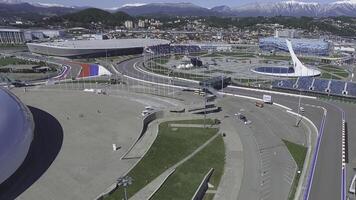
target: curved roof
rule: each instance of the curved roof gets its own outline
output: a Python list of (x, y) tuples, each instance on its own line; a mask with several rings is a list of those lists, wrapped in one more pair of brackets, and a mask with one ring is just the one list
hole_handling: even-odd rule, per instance
[(16, 97), (6, 89), (0, 87), (0, 145), (0, 184), (12, 175), (22, 163), (26, 157), (32, 141), (33, 137), (34, 125), (32, 115), (26, 106), (21, 103), (17, 97)]
[(36, 43), (28, 43), (28, 45), (33, 45), (37, 46), (57, 48), (66, 49), (104, 49), (102, 50), (109, 49), (118, 49), (135, 48), (139, 48), (152, 46), (169, 44), (171, 43), (167, 40), (159, 39), (112, 39), (108, 40), (77, 40), (58, 42)]

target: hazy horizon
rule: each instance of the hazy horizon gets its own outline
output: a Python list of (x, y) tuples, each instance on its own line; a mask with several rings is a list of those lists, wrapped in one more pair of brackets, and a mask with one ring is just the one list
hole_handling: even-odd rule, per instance
[[(84, 1), (78, 0), (23, 0), (24, 2), (43, 3), (54, 4), (58, 4), (68, 6), (88, 6), (102, 8), (107, 8), (120, 7), (125, 4), (146, 3), (169, 3), (188, 2), (187, 0), (139, 0), (135, 1), (129, 0), (119, 0), (121, 1), (109, 0), (100, 1), (94, 0), (88, 0)], [(251, 3), (256, 2), (278, 2), (282, 0), (240, 0), (236, 1), (226, 0), (218, 0), (220, 1), (212, 0), (195, 0), (193, 1), (188, 1), (191, 3), (208, 8), (216, 6), (226, 5), (232, 7)], [(312, 2), (327, 3), (332, 2), (338, 0), (315, 0), (309, 1), (305, 0), (302, 2)], [(356, 0), (350, 0), (355, 2)]]

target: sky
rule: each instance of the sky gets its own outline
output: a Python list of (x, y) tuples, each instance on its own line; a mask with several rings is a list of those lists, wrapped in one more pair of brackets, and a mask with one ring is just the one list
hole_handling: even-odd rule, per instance
[[(23, 0), (29, 2), (53, 3), (69, 6), (89, 6), (101, 8), (108, 8), (119, 7), (125, 4), (142, 3), (165, 2), (173, 3), (174, 2), (189, 2), (201, 6), (209, 8), (222, 5), (227, 5), (232, 7), (247, 4), (254, 2), (275, 2), (280, 0), (189, 0), (191, 1), (185, 0), (136, 0), (138, 1), (130, 0), (100, 0), (102, 1), (94, 0)], [(302, 0), (305, 2), (315, 2), (326, 3), (335, 1), (337, 0)]]

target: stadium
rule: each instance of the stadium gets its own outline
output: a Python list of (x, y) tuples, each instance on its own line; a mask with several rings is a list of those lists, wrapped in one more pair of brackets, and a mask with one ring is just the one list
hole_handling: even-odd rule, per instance
[(141, 54), (146, 47), (161, 46), (169, 46), (170, 42), (166, 40), (158, 39), (114, 39), (110, 40), (78, 40), (58, 42), (44, 43), (28, 43), (27, 45), (29, 49), (32, 53), (47, 55), (62, 57), (76, 58), (81, 57), (96, 57), (115, 56), (124, 55)]
[(291, 41), (287, 40), (286, 39), (286, 43), (293, 62), (293, 67), (288, 67), (290, 68), (284, 67), (259, 67), (252, 70), (253, 71), (257, 73), (274, 76), (289, 77), (311, 77), (320, 75), (321, 73), (320, 71), (306, 67), (297, 57), (294, 52)]
[[(291, 42), (293, 46), (294, 51), (298, 54), (306, 54), (320, 56), (327, 56), (329, 53), (329, 44), (326, 42), (322, 40), (316, 39), (291, 39)], [(259, 46), (261, 50), (266, 51), (280, 51), (287, 52), (289, 51), (287, 46), (285, 42), (285, 38), (273, 37), (267, 37), (265, 38), (261, 38), (259, 41)]]

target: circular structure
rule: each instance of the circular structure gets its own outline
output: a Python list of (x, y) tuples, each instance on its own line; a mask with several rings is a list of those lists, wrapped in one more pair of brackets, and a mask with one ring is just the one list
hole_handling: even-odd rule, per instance
[(293, 65), (292, 67), (260, 67), (253, 69), (252, 70), (252, 71), (260, 74), (273, 76), (290, 77), (311, 77), (320, 75), (321, 73), (320, 71), (310, 68), (304, 65), (297, 57), (293, 49), (291, 41), (287, 40), (285, 40), (287, 46), (292, 59)]
[(149, 47), (158, 46), (169, 46), (170, 42), (168, 40), (156, 39), (112, 39), (110, 40), (78, 40), (58, 42), (44, 43), (28, 43), (27, 45), (29, 49), (32, 53), (64, 57), (90, 57), (111, 56), (124, 55), (137, 54), (141, 54), (145, 48)]
[(0, 87), (0, 114), (0, 164), (0, 184), (10, 177), (19, 167), (25, 159), (29, 150), (30, 146), (34, 136), (34, 124), (31, 112), (29, 110), (20, 100), (7, 90)]

